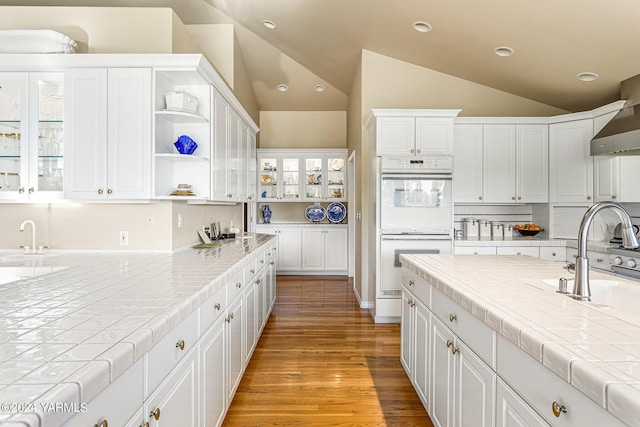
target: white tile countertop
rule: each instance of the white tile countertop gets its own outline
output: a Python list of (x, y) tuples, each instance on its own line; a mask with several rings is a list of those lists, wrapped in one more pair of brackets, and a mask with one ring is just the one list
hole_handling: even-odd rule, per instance
[[(640, 419), (640, 306), (635, 314), (588, 302), (580, 302), (555, 292), (558, 287), (544, 284), (545, 280), (556, 280), (561, 277), (571, 278), (559, 263), (523, 256), (469, 255), (400, 255), (403, 266), (416, 273), (563, 379), (629, 425), (635, 425)], [(625, 286), (636, 286), (640, 296), (640, 283), (590, 270), (590, 280), (615, 280)]]
[(116, 252), (101, 253), (51, 252), (44, 255), (25, 255), (0, 252), (0, 268), (19, 266), (26, 270), (51, 266), (65, 266), (69, 268), (42, 276), (0, 284), (0, 419), (0, 426), (56, 425), (60, 422), (47, 422), (47, 417), (61, 417), (53, 412), (43, 411), (42, 404), (62, 402), (87, 403), (150, 349), (156, 343), (245, 267), (246, 256), (259, 250), (276, 237), (258, 234), (253, 236), (226, 241), (218, 248), (180, 250), (174, 253)]

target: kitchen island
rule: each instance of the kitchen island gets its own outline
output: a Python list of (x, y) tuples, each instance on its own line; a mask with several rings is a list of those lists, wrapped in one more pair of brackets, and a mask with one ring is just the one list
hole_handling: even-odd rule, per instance
[[(272, 307), (275, 296), (275, 260), (277, 248), (275, 237), (259, 234), (222, 242), (219, 247), (181, 250), (174, 253), (124, 252), (49, 252), (42, 255), (24, 255), (13, 252), (0, 253), (0, 270), (23, 277), (54, 270), (48, 274), (0, 284), (0, 403), (0, 426), (106, 425), (108, 412), (113, 413), (109, 425), (143, 425), (156, 415), (171, 425), (171, 395), (185, 394), (187, 398), (214, 398), (214, 401), (188, 402), (189, 416), (178, 421), (181, 426), (199, 426), (201, 418), (217, 416), (221, 420)], [(181, 381), (188, 389), (171, 389), (172, 385)], [(211, 368), (226, 371), (211, 379)], [(209, 359), (209, 350), (215, 348), (217, 358)], [(221, 405), (218, 414), (206, 412)], [(163, 401), (162, 411), (154, 405)]]
[[(562, 264), (524, 256), (446, 255), (402, 255), (403, 274), (403, 337), (402, 362), (435, 425), (443, 425), (454, 417), (454, 425), (465, 425), (465, 418), (471, 410), (478, 424), (482, 416), (487, 425), (558, 425), (567, 426), (608, 425), (638, 425), (640, 418), (640, 311), (620, 310), (602, 304), (577, 301), (556, 292), (559, 277), (572, 278)], [(640, 291), (640, 283), (592, 271), (591, 281), (609, 286), (608, 292), (623, 292), (622, 288)]]

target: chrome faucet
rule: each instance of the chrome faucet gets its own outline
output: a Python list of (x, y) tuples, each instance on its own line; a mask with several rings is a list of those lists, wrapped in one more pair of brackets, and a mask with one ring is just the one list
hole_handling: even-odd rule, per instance
[(585, 213), (581, 222), (578, 234), (578, 251), (575, 266), (575, 276), (573, 294), (570, 295), (573, 299), (590, 301), (591, 294), (589, 284), (589, 261), (587, 257), (587, 238), (588, 230), (595, 215), (601, 210), (608, 208), (612, 208), (620, 218), (622, 235), (623, 240), (622, 245), (626, 248), (639, 248), (640, 244), (634, 232), (630, 216), (626, 210), (619, 204), (614, 202), (599, 202), (590, 207)]
[(32, 243), (31, 248), (27, 247), (25, 249), (25, 253), (28, 254), (33, 254), (37, 253), (36, 244), (36, 226), (33, 220), (24, 220), (20, 226), (19, 230), (20, 232), (24, 232), (25, 226), (27, 224), (31, 224), (32, 228)]

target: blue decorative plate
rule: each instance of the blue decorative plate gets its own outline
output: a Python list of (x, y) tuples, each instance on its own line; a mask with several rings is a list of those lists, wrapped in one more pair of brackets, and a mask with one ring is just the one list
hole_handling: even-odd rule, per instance
[(327, 208), (327, 216), (329, 220), (334, 223), (342, 222), (346, 215), (346, 207), (342, 203), (336, 202), (332, 202), (334, 203), (329, 204)]
[(324, 207), (320, 205), (309, 205), (305, 210), (305, 216), (307, 220), (314, 222), (318, 222), (324, 219), (326, 215), (326, 211)]

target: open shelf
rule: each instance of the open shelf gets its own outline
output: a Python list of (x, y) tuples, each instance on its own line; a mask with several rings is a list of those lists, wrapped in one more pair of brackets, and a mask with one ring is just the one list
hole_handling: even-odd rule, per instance
[(175, 153), (156, 153), (156, 158), (161, 159), (168, 161), (175, 162), (205, 162), (209, 161), (209, 158), (200, 156), (183, 154)]
[(198, 114), (192, 113), (186, 111), (172, 110), (159, 110), (154, 113), (157, 115), (155, 116), (174, 123), (208, 123), (208, 120), (204, 117)]

